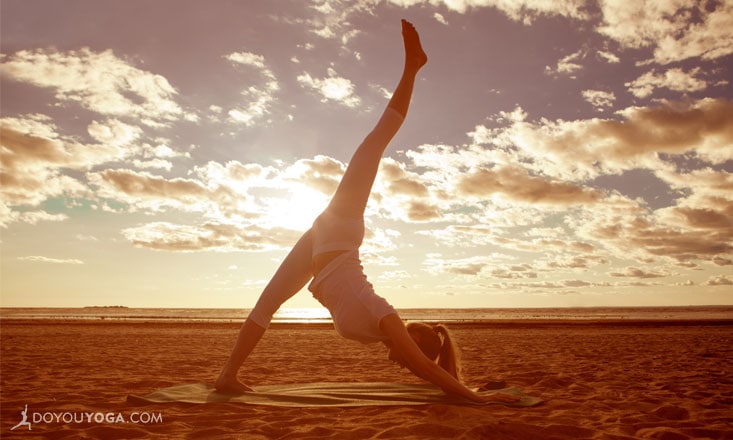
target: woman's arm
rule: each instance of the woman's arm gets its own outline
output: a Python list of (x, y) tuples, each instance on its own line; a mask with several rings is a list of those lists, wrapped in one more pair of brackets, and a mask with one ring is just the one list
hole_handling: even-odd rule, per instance
[(391, 314), (384, 317), (380, 323), (380, 328), (390, 340), (394, 348), (400, 352), (408, 367), (415, 375), (441, 388), (448, 394), (457, 395), (476, 402), (499, 401), (511, 402), (519, 399), (518, 397), (506, 394), (480, 395), (469, 389), (451, 375), (425, 356), (409, 334), (403, 322), (397, 314)]

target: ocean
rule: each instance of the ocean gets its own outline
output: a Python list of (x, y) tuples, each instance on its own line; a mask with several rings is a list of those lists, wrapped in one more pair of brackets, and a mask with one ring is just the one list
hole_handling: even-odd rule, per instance
[[(572, 308), (482, 308), (398, 309), (400, 316), (407, 321), (419, 321), (453, 323), (511, 321), (653, 321), (676, 321), (733, 320), (733, 306), (690, 306), (686, 307), (594, 307)], [(80, 320), (99, 321), (103, 320), (157, 322), (243, 322), (249, 313), (249, 309), (181, 308), (132, 308), (117, 306), (107, 307), (56, 308), (0, 308), (0, 320)], [(273, 323), (329, 323), (331, 320), (327, 310), (320, 308), (283, 308), (273, 317)]]

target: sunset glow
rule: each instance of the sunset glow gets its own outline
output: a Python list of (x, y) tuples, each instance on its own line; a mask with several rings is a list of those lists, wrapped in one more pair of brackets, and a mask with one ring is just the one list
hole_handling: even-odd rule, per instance
[[(397, 307), (533, 307), (733, 304), (733, 1), (682, 4), (672, 1), (575, 0), (551, 2), (352, 0), (213, 2), (187, 1), (3, 0), (1, 35), (1, 164), (0, 206), (1, 306), (251, 307), (281, 259), (328, 202), (354, 149), (375, 123), (401, 71), (400, 17), (415, 22), (431, 61), (420, 73), (408, 119), (387, 150), (367, 211), (363, 263), (375, 290)], [(306, 290), (286, 305), (303, 308), (319, 306)]]

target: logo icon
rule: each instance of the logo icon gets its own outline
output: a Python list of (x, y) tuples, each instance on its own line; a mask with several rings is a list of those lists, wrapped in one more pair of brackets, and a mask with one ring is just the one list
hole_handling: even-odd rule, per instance
[(28, 406), (26, 403), (25, 408), (22, 412), (21, 410), (22, 419), (19, 423), (12, 428), (11, 427), (11, 431), (23, 426), (28, 426), (28, 430), (31, 430), (31, 424), (28, 420)]

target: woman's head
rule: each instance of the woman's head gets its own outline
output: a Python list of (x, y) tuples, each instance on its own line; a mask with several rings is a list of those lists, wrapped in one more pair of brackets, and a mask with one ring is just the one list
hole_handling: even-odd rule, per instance
[(457, 351), (447, 328), (442, 324), (436, 324), (432, 325), (424, 323), (415, 322), (406, 324), (407, 330), (423, 353), (427, 357), (436, 363), (454, 377), (459, 378), (460, 370), (460, 363)]

